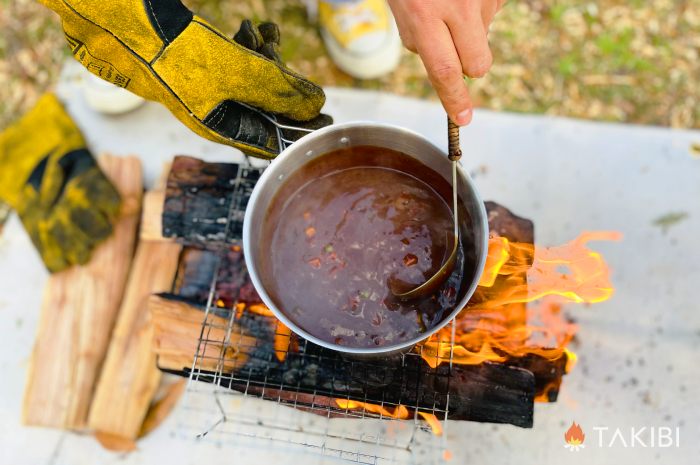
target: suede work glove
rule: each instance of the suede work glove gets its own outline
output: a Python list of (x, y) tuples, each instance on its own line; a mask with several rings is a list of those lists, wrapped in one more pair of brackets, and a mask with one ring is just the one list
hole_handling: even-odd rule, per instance
[(104, 175), (87, 149), (81, 134), (54, 94), (45, 94), (35, 107), (0, 135), (0, 197), (16, 210), (26, 229), (49, 271), (56, 272), (75, 264), (83, 264), (87, 262), (95, 245), (109, 236), (120, 207), (120, 197), (114, 186)]
[[(235, 40), (227, 37), (203, 19), (195, 15), (178, 0), (39, 0), (61, 16), (66, 37), (74, 57), (96, 75), (147, 99), (161, 102), (181, 121), (196, 133), (210, 140), (236, 147), (248, 154), (270, 159), (279, 152), (275, 126), (261, 115), (260, 111), (277, 115), (284, 124), (316, 128), (331, 123), (327, 116), (318, 117), (325, 100), (322, 89), (284, 66), (278, 55), (279, 33), (275, 25), (268, 23), (257, 27), (245, 20)], [(296, 131), (289, 137), (294, 138), (304, 134)]]

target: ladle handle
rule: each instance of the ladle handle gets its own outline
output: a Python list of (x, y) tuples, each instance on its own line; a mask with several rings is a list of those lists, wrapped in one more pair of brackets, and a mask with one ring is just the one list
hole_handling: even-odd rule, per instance
[(452, 161), (456, 161), (460, 159), (462, 155), (462, 152), (460, 146), (460, 139), (459, 126), (457, 125), (448, 117), (448, 158)]

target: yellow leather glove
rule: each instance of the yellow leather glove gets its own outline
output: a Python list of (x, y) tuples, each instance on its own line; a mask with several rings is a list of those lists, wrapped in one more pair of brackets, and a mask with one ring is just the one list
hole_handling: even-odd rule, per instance
[(331, 123), (327, 117), (317, 118), (326, 98), (321, 88), (288, 69), (280, 61), (276, 51), (280, 36), (276, 26), (268, 24), (257, 27), (246, 21), (236, 37), (242, 43), (227, 37), (213, 26), (190, 11), (178, 0), (39, 0), (61, 16), (66, 37), (74, 57), (90, 71), (104, 79), (147, 99), (161, 102), (181, 121), (198, 134), (213, 141), (234, 146), (251, 155), (267, 158), (274, 157), (278, 151), (277, 135), (273, 125), (260, 114), (260, 110), (282, 117), (287, 124), (305, 126), (305, 121), (315, 128)]
[(112, 225), (119, 211), (120, 199), (118, 192), (96, 164), (94, 159), (85, 147), (85, 143), (78, 129), (53, 94), (45, 94), (35, 107), (0, 135), (0, 198), (13, 207), (17, 212), (46, 266), (52, 272), (59, 271), (75, 264), (83, 264), (87, 262), (95, 245), (111, 234)]

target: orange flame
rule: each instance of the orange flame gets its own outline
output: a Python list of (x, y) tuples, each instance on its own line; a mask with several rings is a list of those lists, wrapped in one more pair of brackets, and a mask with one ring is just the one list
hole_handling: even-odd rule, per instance
[[(577, 327), (562, 315), (562, 304), (568, 302), (592, 304), (608, 300), (615, 291), (610, 283), (608, 266), (600, 254), (587, 248), (588, 241), (618, 241), (622, 236), (617, 232), (584, 232), (576, 239), (562, 246), (543, 248), (524, 243), (513, 243), (502, 237), (492, 237), (489, 242), (488, 255), (478, 289), (468, 305), (455, 321), (454, 346), (451, 326), (441, 329), (418, 348), (423, 359), (433, 368), (451, 359), (452, 363), (474, 365), (487, 361), (504, 362), (511, 358), (534, 354), (554, 361), (566, 356), (565, 372), (570, 372), (578, 357), (566, 347), (574, 337)], [(380, 405), (344, 399), (334, 399), (341, 409), (359, 409), (388, 418), (407, 419), (413, 416), (404, 405), (398, 405), (392, 410)], [(290, 343), (291, 330), (279, 322), (274, 341), (276, 357), (283, 362)], [(564, 435), (568, 444), (579, 445), (583, 443), (585, 435), (578, 424), (574, 423)], [(262, 304), (248, 306), (240, 304), (235, 307), (238, 317), (245, 310), (264, 316), (273, 316), (272, 312)], [(434, 434), (442, 435), (442, 425), (435, 415), (417, 410), (418, 415), (430, 426)], [(558, 390), (558, 383), (546, 387), (536, 396), (535, 401), (549, 401), (550, 390)], [(451, 460), (451, 451), (445, 450), (445, 460)]]
[(443, 432), (442, 425), (436, 416), (432, 414), (426, 412), (418, 411), (418, 415), (420, 415), (427, 424), (431, 427), (433, 434), (440, 436)]
[(565, 432), (564, 436), (566, 443), (574, 446), (579, 445), (583, 443), (585, 439), (585, 435), (579, 424), (572, 422), (571, 427)]
[(292, 333), (290, 329), (280, 321), (277, 324), (277, 328), (275, 332), (274, 339), (274, 347), (276, 358), (283, 363), (290, 348), (290, 342)]
[(398, 419), (405, 419), (409, 418), (409, 411), (404, 405), (397, 405), (392, 411), (380, 405), (344, 399), (335, 399), (336, 404), (343, 409), (362, 409), (368, 412), (378, 414), (383, 417)]
[[(560, 310), (564, 302), (591, 303), (601, 302), (610, 298), (614, 290), (610, 282), (608, 267), (600, 254), (587, 248), (588, 241), (621, 240), (621, 234), (617, 232), (584, 232), (576, 239), (562, 246), (543, 248), (523, 243), (513, 243), (502, 237), (491, 237), (485, 268), (476, 293), (465, 310), (455, 320), (455, 346), (452, 345), (452, 328), (448, 326), (434, 335), (419, 348), (422, 357), (433, 368), (451, 359), (454, 364), (479, 364), (485, 361), (502, 362), (509, 358), (535, 354), (552, 361), (567, 356), (567, 373), (577, 361), (574, 353), (566, 349), (576, 332), (576, 326), (567, 320)], [(544, 400), (545, 396), (540, 395), (537, 400)]]
[[(487, 263), (494, 265), (489, 269), (485, 269), (484, 277), (480, 282), (480, 286), (493, 287), (498, 275), (507, 277), (526, 272), (527, 282), (512, 286), (506, 285), (497, 286), (498, 293), (488, 301), (488, 307), (492, 308), (510, 303), (529, 302), (551, 295), (558, 295), (571, 302), (584, 303), (595, 303), (604, 301), (610, 298), (614, 290), (609, 279), (609, 270), (602, 256), (586, 247), (589, 241), (619, 241), (622, 233), (609, 231), (584, 232), (577, 239), (561, 246), (543, 248), (521, 243), (510, 243), (507, 239), (500, 237), (490, 239)], [(504, 259), (505, 253), (509, 256)]]
[[(412, 416), (409, 410), (404, 406), (400, 404), (395, 407), (393, 411), (383, 406), (375, 404), (345, 399), (336, 398), (334, 402), (342, 409), (350, 410), (361, 409), (367, 412), (378, 414), (383, 417), (398, 419), (408, 419)], [(427, 412), (418, 411), (416, 412), (431, 428), (434, 435), (441, 435), (443, 431), (441, 423), (435, 415)]]
[[(283, 363), (289, 350), (298, 350), (296, 340), (291, 339), (292, 331), (280, 321), (276, 320), (276, 327), (273, 345), (276, 358)], [(265, 304), (254, 304), (246, 306), (246, 303), (237, 303), (235, 306), (235, 317), (238, 321), (242, 316), (244, 311), (248, 311), (255, 314), (268, 317), (274, 317), (273, 313)], [(223, 306), (223, 302), (220, 298), (217, 302), (217, 306)]]

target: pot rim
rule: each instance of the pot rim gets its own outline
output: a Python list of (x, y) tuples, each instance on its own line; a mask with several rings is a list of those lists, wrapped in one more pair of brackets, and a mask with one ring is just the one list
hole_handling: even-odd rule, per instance
[[(249, 246), (252, 240), (252, 215), (262, 188), (274, 174), (271, 168), (278, 161), (291, 157), (294, 151), (300, 151), (299, 146), (308, 146), (317, 138), (333, 132), (353, 128), (371, 126), (409, 135), (421, 139), (439, 152), (444, 152), (420, 133), (397, 125), (365, 120), (361, 120), (329, 125), (305, 135), (281, 152), (264, 171), (256, 183), (246, 208), (243, 225), (243, 249), (245, 261), (251, 281), (262, 300), (279, 320), (298, 335), (317, 345), (346, 354), (371, 355), (403, 352), (411, 349), (418, 343), (425, 340), (449, 324), (466, 307), (458, 305), (438, 324), (429, 330), (413, 338), (400, 343), (377, 347), (363, 348), (355, 348), (327, 342), (311, 334), (290, 320), (276, 305), (267, 292), (259, 277), (256, 263)], [(482, 252), (478, 257), (475, 274), (462, 300), (468, 303), (476, 289), (483, 273), (488, 251), (489, 226), (485, 205), (473, 181), (462, 165), (458, 163), (458, 172), (465, 180), (481, 213), (481, 227), (484, 232), (482, 242)]]

